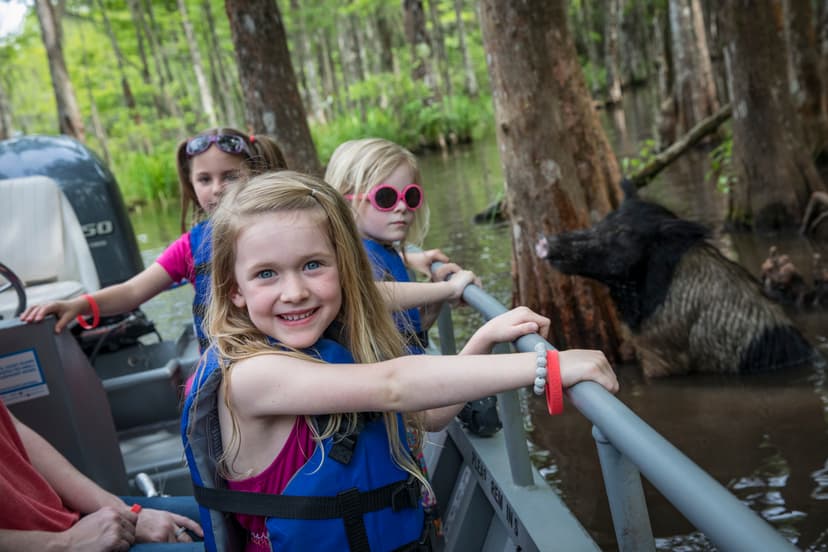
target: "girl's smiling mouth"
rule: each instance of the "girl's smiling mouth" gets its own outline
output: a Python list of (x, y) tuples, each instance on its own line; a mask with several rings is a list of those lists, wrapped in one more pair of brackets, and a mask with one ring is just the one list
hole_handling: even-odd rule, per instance
[(311, 309), (300, 311), (295, 311), (288, 313), (277, 314), (276, 316), (282, 320), (288, 323), (301, 323), (305, 321), (311, 317), (317, 312), (318, 308)]

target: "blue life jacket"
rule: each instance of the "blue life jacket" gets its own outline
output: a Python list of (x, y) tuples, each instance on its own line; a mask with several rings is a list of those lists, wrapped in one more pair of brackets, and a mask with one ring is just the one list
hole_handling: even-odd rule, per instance
[(211, 238), (211, 228), (209, 221), (205, 220), (195, 225), (190, 231), (190, 243), (194, 264), (195, 279), (192, 283), (195, 289), (192, 307), (195, 334), (198, 340), (199, 353), (203, 354), (209, 346), (209, 341), (204, 327), (204, 319), (209, 302), (210, 284)]
[[(211, 347), (203, 357), (191, 392), (185, 403), (181, 428), (185, 452), (200, 510), (206, 549), (211, 552), (244, 550), (246, 533), (233, 518), (233, 512), (265, 516), (273, 550), (286, 551), (324, 550), (381, 551), (411, 551), (428, 549), (424, 540), (425, 516), (420, 499), (420, 483), (393, 462), (383, 418), (376, 414), (360, 415), (358, 433), (338, 434), (324, 440), (304, 466), (299, 469), (281, 495), (229, 491), (217, 470), (217, 460), (223, 451), (217, 405), (218, 390), (223, 378), (215, 348)], [(322, 338), (314, 347), (304, 352), (331, 363), (354, 363), (351, 353), (331, 339)], [(401, 441), (407, 447), (402, 417), (398, 415), (398, 428)]]
[[(373, 268), (375, 281), (386, 281), (410, 282), (409, 273), (396, 249), (389, 245), (385, 245), (367, 238), (363, 238), (363, 243)], [(424, 349), (428, 344), (428, 336), (427, 331), (423, 331), (419, 311), (416, 307), (405, 311), (399, 311), (394, 313), (395, 322), (399, 330), (404, 336), (410, 354), (424, 354)]]

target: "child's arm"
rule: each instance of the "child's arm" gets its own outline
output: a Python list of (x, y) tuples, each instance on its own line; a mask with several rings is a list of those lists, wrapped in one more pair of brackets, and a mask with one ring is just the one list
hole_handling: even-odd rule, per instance
[[(482, 354), (489, 354), (496, 343), (503, 343), (512, 342), (525, 335), (532, 333), (536, 333), (544, 337), (548, 335), (550, 323), (549, 319), (538, 314), (525, 307), (518, 307), (494, 318), (478, 329), (472, 336), (461, 351), (459, 355)], [(425, 429), (429, 431), (438, 431), (447, 425), (459, 412), (465, 403), (460, 403), (438, 409), (434, 409), (424, 412), (424, 421)]]
[[(421, 305), (419, 309), (422, 330), (426, 330), (431, 327), (438, 317), (442, 307), (446, 300), (441, 302)], [(441, 282), (454, 278), (455, 273), (463, 272), (463, 269), (458, 265), (454, 263), (444, 263), (431, 274), (431, 278), (434, 283)], [(462, 299), (449, 300), (454, 308), (462, 303)], [(482, 287), (480, 279), (475, 276), (471, 283), (479, 287)]]
[[(97, 303), (102, 316), (112, 315), (132, 310), (170, 286), (174, 282), (166, 271), (159, 263), (154, 263), (141, 272), (125, 282), (107, 287), (90, 294)], [(91, 314), (91, 306), (84, 296), (80, 296), (69, 300), (51, 302), (46, 304), (29, 306), (20, 316), (20, 320), (27, 322), (38, 322), (42, 320), (49, 314), (55, 314), (58, 318), (54, 332), (59, 333), (62, 329), (79, 315)]]
[[(501, 316), (512, 318), (487, 323), (459, 356), (420, 355), (403, 357), (379, 363), (346, 365), (319, 363), (278, 354), (265, 354), (238, 361), (231, 370), (230, 400), (240, 417), (268, 417), (286, 415), (308, 415), (368, 411), (387, 411), (408, 412), (442, 408), (508, 390), (530, 385), (534, 382), (537, 356), (535, 352), (494, 355), (465, 354), (489, 347), (496, 339), (510, 339), (532, 328), (530, 321), (515, 322), (520, 317), (512, 312)], [(586, 379), (593, 379), (614, 393), (617, 389), (617, 380), (605, 356), (599, 351), (572, 350), (560, 353), (561, 376), (565, 387)]]
[(392, 310), (405, 310), (427, 304), (440, 303), (449, 300), (459, 300), (462, 296), (463, 291), (467, 285), (476, 281), (476, 276), (471, 271), (461, 271), (448, 281), (434, 282), (397, 282), (377, 281), (376, 284)]

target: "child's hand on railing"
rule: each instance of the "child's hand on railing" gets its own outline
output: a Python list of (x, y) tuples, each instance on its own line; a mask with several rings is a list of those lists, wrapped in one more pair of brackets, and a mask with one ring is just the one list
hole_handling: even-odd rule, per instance
[[(470, 283), (481, 287), (481, 283), (478, 277), (472, 271), (466, 270), (457, 270), (452, 272), (449, 270), (444, 278), (452, 287), (452, 293), (449, 299), (450, 304), (455, 307), (461, 304), (462, 296), (464, 290)], [(442, 266), (453, 266), (450, 264)], [(457, 265), (453, 265), (458, 268)]]
[(589, 380), (597, 382), (612, 393), (617, 393), (619, 386), (616, 376), (609, 362), (603, 352), (598, 350), (571, 349), (564, 351), (559, 351), (559, 358), (562, 387), (567, 388), (580, 382)]
[(467, 354), (480, 354), (489, 352), (494, 344), (512, 342), (525, 335), (533, 333), (537, 333), (543, 337), (547, 336), (550, 325), (550, 320), (526, 307), (521, 306), (494, 317), (478, 329), (469, 340), (463, 352)]
[(449, 263), (449, 257), (439, 249), (433, 249), (421, 251), (406, 251), (405, 256), (405, 264), (410, 268), (430, 278), (434, 281), (441, 281), (433, 279), (431, 265), (435, 262)]

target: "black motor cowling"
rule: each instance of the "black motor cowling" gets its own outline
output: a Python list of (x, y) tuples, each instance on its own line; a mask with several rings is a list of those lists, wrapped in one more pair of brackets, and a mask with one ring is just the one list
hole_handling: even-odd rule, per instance
[(41, 175), (50, 177), (56, 181), (71, 204), (82, 227), (96, 267), (101, 287), (106, 287), (126, 280), (143, 270), (143, 264), (133, 230), (127, 214), (119, 188), (113, 175), (96, 154), (79, 142), (67, 136), (26, 136), (0, 142), (0, 179)]

